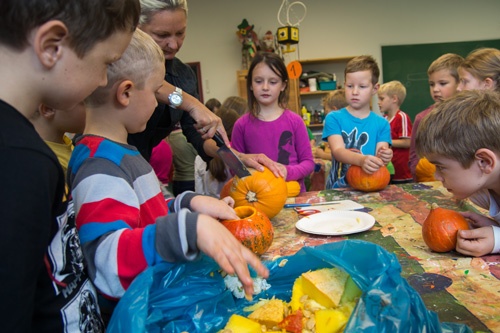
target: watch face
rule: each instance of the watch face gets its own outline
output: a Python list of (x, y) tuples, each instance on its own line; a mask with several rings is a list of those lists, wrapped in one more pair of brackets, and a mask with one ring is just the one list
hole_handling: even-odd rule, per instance
[(172, 104), (176, 105), (180, 105), (182, 102), (182, 97), (177, 94), (173, 94), (170, 99)]

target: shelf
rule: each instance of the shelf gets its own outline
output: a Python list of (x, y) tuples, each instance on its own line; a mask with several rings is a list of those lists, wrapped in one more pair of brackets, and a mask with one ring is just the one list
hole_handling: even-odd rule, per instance
[(354, 56), (350, 56), (352, 57), (329, 58), (323, 58), (304, 60), (300, 60), (298, 61), (302, 64), (300, 65), (320, 64), (340, 63), (346, 63), (350, 60), (354, 58)]
[(321, 123), (311, 123), (309, 126), (309, 128), (313, 129), (322, 128), (323, 128), (323, 124)]
[(300, 96), (317, 95), (322, 95), (327, 94), (334, 91), (335, 90), (316, 90), (318, 91), (310, 92), (300, 92)]

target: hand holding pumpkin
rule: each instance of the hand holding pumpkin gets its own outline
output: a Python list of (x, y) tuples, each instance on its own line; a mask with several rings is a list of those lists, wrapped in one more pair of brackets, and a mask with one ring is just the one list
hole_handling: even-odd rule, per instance
[(264, 154), (242, 154), (242, 153), (238, 156), (247, 167), (255, 169), (262, 172), (267, 167), (276, 177), (280, 177), (285, 178), (285, 176), (282, 172), (278, 165), (278, 163), (272, 160)]
[(372, 174), (374, 173), (382, 167), (384, 166), (384, 164), (383, 160), (378, 157), (371, 155), (364, 155), (363, 162), (361, 166), (360, 166), (363, 170), (364, 172), (368, 174)]
[(495, 245), (495, 241), (494, 232), (491, 226), (487, 226), (471, 230), (461, 230), (458, 232), (456, 250), (461, 253), (467, 255), (478, 257), (489, 254), (493, 251)]
[(228, 229), (219, 222), (212, 218), (206, 215), (200, 214), (198, 218), (197, 229), (197, 245), (200, 250), (214, 259), (221, 268), (228, 274), (236, 274), (240, 280), (247, 295), (253, 295), (253, 281), (249, 272), (248, 265), (254, 268), (255, 272), (262, 277), (267, 278), (269, 274), (268, 270), (254, 253), (240, 243), (231, 233)]
[(492, 225), (499, 226), (499, 224), (494, 220), (488, 217), (474, 212), (467, 211), (465, 212), (460, 212), (460, 214), (466, 218), (471, 226), (471, 227), (476, 228), (488, 226)]
[(391, 162), (393, 156), (393, 152), (391, 148), (387, 147), (380, 147), (377, 152), (376, 156), (380, 158), (386, 166), (389, 162)]

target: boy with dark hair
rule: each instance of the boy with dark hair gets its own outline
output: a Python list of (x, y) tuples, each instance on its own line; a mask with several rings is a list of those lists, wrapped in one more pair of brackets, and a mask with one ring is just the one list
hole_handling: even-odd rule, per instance
[(0, 135), (0, 215), (2, 219), (2, 232), (0, 236), (0, 250), (3, 254), (0, 263), (0, 321), (4, 332), (104, 332), (97, 304), (95, 291), (87, 276), (72, 211), (72, 204), (64, 201), (65, 191), (64, 173), (55, 155), (43, 141), (28, 120), (41, 103), (62, 110), (69, 110), (106, 81), (106, 67), (120, 57), (127, 46), (138, 22), (140, 9), (138, 0), (90, 0), (86, 1), (38, 0), (1, 0), (0, 5)]
[(487, 254), (500, 252), (500, 142), (498, 138), (500, 127), (500, 99), (497, 92), (491, 91), (464, 91), (441, 103), (423, 119), (416, 133), (416, 151), (419, 156), (424, 156), (436, 166), (435, 178), (442, 182), (444, 187), (458, 199), (468, 198), (477, 205), (489, 211), (489, 217), (470, 212), (461, 213), (469, 219), (472, 230), (459, 230), (456, 250), (463, 254), (473, 256), (482, 256)]
[(390, 126), (387, 120), (370, 110), (370, 103), (372, 96), (376, 94), (379, 87), (378, 78), (380, 73), (376, 61), (370, 56), (359, 56), (349, 61), (345, 70), (345, 87), (346, 99), (349, 105), (336, 112), (331, 112), (326, 116), (323, 134), (323, 140), (328, 142), (332, 153), (332, 166), (326, 184), (326, 189), (339, 188), (348, 186), (345, 175), (350, 164), (361, 166), (364, 171), (371, 174), (390, 162), (393, 154), (390, 148), (391, 140)]

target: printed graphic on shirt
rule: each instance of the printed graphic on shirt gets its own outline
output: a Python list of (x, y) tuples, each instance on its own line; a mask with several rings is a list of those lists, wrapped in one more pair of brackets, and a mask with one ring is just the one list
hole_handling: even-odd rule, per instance
[[(343, 188), (349, 186), (345, 178), (346, 172), (350, 165), (332, 159), (332, 166), (327, 180), (326, 187), (327, 189), (336, 188)], [(369, 141), (369, 137), (368, 133), (362, 132), (357, 138), (357, 128), (354, 128), (349, 134), (342, 130), (342, 136), (346, 149), (357, 153), (361, 153), (363, 146)]]
[(279, 140), (278, 151), (278, 161), (276, 162), (280, 163), (284, 165), (289, 165), (290, 163), (290, 155), (291, 155), (294, 148), (293, 140), (293, 136), (292, 132), (288, 131), (283, 131), (281, 135)]
[(65, 306), (61, 310), (61, 315), (65, 324), (64, 326), (68, 332), (104, 332), (104, 325), (100, 316), (95, 289), (88, 279), (84, 271), (84, 259), (75, 222), (75, 216), (73, 202), (68, 202), (66, 211), (61, 214), (57, 217), (57, 222), (59, 226), (57, 233), (52, 240), (47, 252), (46, 259), (47, 268), (53, 283), (54, 293), (60, 298), (64, 299)]

